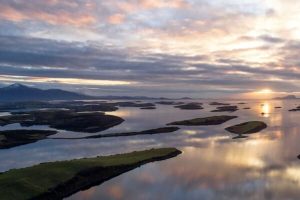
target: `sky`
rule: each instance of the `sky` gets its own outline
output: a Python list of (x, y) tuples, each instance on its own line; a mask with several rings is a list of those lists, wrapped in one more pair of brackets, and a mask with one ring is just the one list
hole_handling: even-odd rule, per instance
[(300, 46), (300, 1), (296, 0), (108, 0), (0, 0), (0, 87), (17, 82), (41, 88), (58, 88), (95, 95), (119, 95), (165, 97), (234, 98), (250, 98), (291, 94), (300, 95), (300, 58), (299, 54)]

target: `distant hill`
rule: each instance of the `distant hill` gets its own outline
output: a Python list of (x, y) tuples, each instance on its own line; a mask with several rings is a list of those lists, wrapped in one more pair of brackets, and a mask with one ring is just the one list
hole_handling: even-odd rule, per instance
[(52, 89), (44, 90), (36, 88), (26, 86), (21, 84), (16, 83), (6, 87), (0, 88), (0, 101), (41, 101), (46, 100), (44, 101), (51, 100), (76, 100), (89, 99), (96, 98), (91, 96), (90, 96), (62, 90), (58, 89)]
[(273, 99), (281, 100), (285, 100), (288, 99), (286, 100), (291, 99), (296, 99), (298, 98), (294, 95), (289, 95), (282, 97), (277, 97)]
[(4, 102), (13, 101), (39, 101), (62, 100), (91, 100), (95, 99), (114, 100), (120, 100), (124, 99), (131, 100), (147, 100), (168, 99), (166, 98), (155, 98), (143, 96), (91, 96), (77, 93), (63, 90), (59, 89), (52, 89), (44, 90), (32, 87), (17, 83), (11, 85), (6, 87), (0, 88), (0, 101)]
[(186, 97), (182, 97), (181, 100), (192, 100), (194, 98)]

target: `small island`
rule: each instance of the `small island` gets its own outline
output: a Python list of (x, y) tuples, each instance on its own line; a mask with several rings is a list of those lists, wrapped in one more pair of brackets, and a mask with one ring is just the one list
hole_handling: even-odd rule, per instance
[(155, 110), (157, 108), (154, 106), (150, 106), (148, 107), (142, 107), (139, 109), (146, 110)]
[(238, 107), (236, 106), (221, 106), (219, 107), (218, 107), (214, 110), (210, 111), (213, 112), (234, 112), (238, 110)]
[(140, 101), (134, 102), (131, 101), (127, 102), (116, 102), (94, 101), (87, 101), (89, 102), (81, 101), (62, 101), (56, 102), (36, 101), (26, 101), (22, 102), (18, 102), (4, 103), (0, 104), (0, 111), (3, 112), (8, 112), (24, 110), (31, 110), (46, 109), (44, 108), (51, 109), (64, 109), (71, 110), (75, 112), (111, 112), (115, 111), (119, 109), (119, 107), (131, 107), (135, 108), (150, 107), (155, 107), (155, 104), (151, 103), (141, 103)]
[(226, 106), (231, 104), (228, 103), (224, 103), (216, 102), (212, 102), (210, 103), (209, 104), (209, 105), (218, 106)]
[(88, 102), (80, 101), (65, 101), (57, 102), (35, 101), (26, 101), (24, 102), (15, 102), (0, 104), (0, 111), (3, 112), (10, 112), (16, 110), (35, 110), (47, 108), (50, 109), (65, 109), (72, 110), (76, 112), (101, 111), (104, 112), (110, 112), (118, 110), (117, 104), (115, 103), (108, 103), (101, 101), (92, 101)]
[(117, 137), (129, 136), (142, 135), (151, 135), (165, 133), (171, 133), (176, 131), (180, 129), (179, 127), (163, 127), (161, 128), (152, 129), (141, 131), (131, 132), (115, 133), (101, 134), (89, 136), (76, 138), (56, 138), (52, 137), (51, 139), (67, 139), (71, 140), (84, 139), (93, 139), (100, 138)]
[(214, 116), (202, 118), (197, 118), (188, 120), (178, 121), (167, 124), (168, 125), (176, 125), (189, 126), (193, 126), (210, 125), (218, 125), (226, 122), (232, 119), (237, 118), (237, 116), (229, 116), (224, 115), (220, 116)]
[(57, 131), (47, 130), (8, 130), (6, 131), (0, 131), (0, 149), (6, 149), (18, 146), (36, 142), (40, 140), (46, 139), (48, 136), (53, 135), (57, 133)]
[(111, 137), (131, 136), (138, 135), (149, 135), (165, 133), (169, 133), (174, 132), (180, 129), (181, 128), (175, 127), (161, 127), (163, 128), (159, 128), (147, 130), (137, 132), (133, 132), (115, 133), (104, 134), (89, 136), (81, 138), (82, 139), (102, 138)]
[(300, 111), (300, 106), (297, 107), (293, 109), (291, 109), (288, 111), (295, 112)]
[(0, 125), (3, 126), (10, 124), (16, 123), (20, 123), (21, 126), (29, 127), (35, 125), (48, 125), (53, 128), (70, 131), (83, 132), (93, 133), (102, 131), (122, 123), (124, 120), (119, 117), (111, 115), (107, 115), (103, 113), (99, 112), (76, 112), (72, 110), (41, 110), (26, 112), (17, 112), (10, 115), (0, 117)]
[(155, 107), (155, 104), (151, 103), (143, 103), (127, 102), (119, 102), (115, 103), (116, 106), (123, 107), (135, 107), (139, 108), (146, 107)]
[(22, 169), (14, 169), (0, 174), (0, 199), (11, 200), (22, 200), (26, 199), (39, 200), (45, 199), (50, 200), (57, 200), (65, 198), (81, 190), (84, 190), (100, 184), (121, 174), (134, 169), (142, 165), (152, 162), (168, 159), (181, 154), (181, 151), (174, 148), (161, 148), (122, 154), (100, 157), (88, 158), (66, 161), (61, 161), (45, 163)]
[(175, 106), (173, 107), (178, 108), (182, 110), (199, 110), (203, 109), (202, 104), (203, 103), (191, 102), (193, 103), (189, 103)]
[(240, 136), (242, 136), (244, 134), (250, 134), (259, 132), (264, 129), (268, 127), (267, 126), (264, 122), (258, 121), (251, 121), (243, 123), (228, 127), (225, 130), (231, 133), (238, 134)]
[(158, 101), (160, 102), (156, 102), (156, 104), (165, 105), (181, 105), (185, 103), (183, 102), (169, 101)]

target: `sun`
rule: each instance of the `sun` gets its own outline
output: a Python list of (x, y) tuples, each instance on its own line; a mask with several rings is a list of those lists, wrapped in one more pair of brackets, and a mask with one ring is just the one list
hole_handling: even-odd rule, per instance
[(266, 89), (268, 88), (257, 91), (257, 93), (262, 94), (270, 94), (274, 92), (270, 89)]
[(253, 92), (245, 93), (243, 94), (243, 98), (256, 99), (266, 99), (273, 98), (277, 93), (277, 92), (269, 88), (260, 88), (262, 89), (258, 89), (251, 91)]

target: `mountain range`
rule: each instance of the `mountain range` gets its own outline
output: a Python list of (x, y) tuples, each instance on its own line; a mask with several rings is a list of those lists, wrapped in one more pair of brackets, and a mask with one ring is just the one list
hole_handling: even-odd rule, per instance
[(17, 101), (39, 101), (62, 100), (91, 100), (95, 99), (116, 100), (120, 99), (137, 100), (142, 99), (146, 100), (154, 99), (152, 100), (158, 99), (163, 100), (168, 98), (156, 98), (141, 96), (92, 96), (63, 90), (59, 89), (50, 89), (44, 90), (32, 87), (17, 83), (16, 83), (2, 88), (0, 88), (0, 101), (2, 102)]
[(87, 95), (80, 94), (73, 92), (66, 91), (58, 89), (52, 89), (44, 90), (36, 88), (26, 86), (21, 84), (16, 83), (6, 87), (0, 88), (0, 101), (28, 101), (59, 100), (75, 100), (92, 99), (92, 97)]
[(295, 99), (299, 99), (294, 95), (288, 95), (286, 96), (280, 97), (276, 97), (273, 99), (278, 100), (284, 100)]

